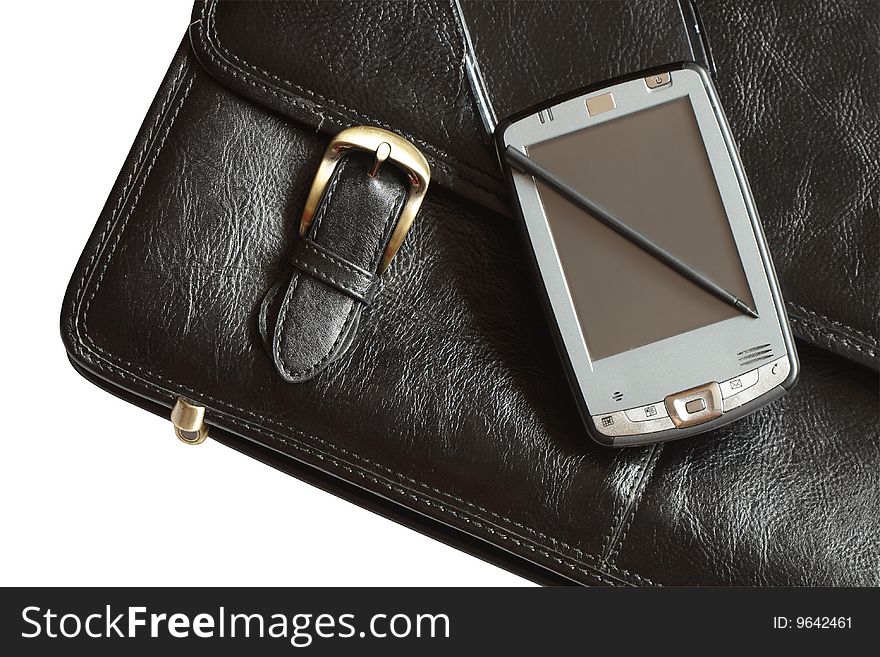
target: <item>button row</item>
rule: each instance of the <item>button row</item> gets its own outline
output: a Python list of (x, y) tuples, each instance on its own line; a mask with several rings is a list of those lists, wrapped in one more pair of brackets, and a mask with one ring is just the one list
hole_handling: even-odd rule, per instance
[(633, 422), (641, 422), (660, 419), (668, 416), (667, 410), (663, 402), (659, 402), (623, 411), (628, 419)]
[(719, 384), (722, 392), (722, 397), (726, 399), (742, 392), (758, 383), (759, 374), (757, 368), (755, 369), (723, 382)]
[(620, 411), (592, 416), (593, 422), (599, 432), (608, 436), (620, 436), (650, 433), (696, 424), (712, 419), (759, 397), (784, 382), (790, 371), (790, 364), (786, 355), (772, 362), (717, 384), (713, 383), (667, 397), (676, 412), (675, 420), (670, 416), (665, 402), (661, 401)]
[[(790, 371), (790, 363), (787, 355), (756, 369), (720, 384), (722, 391), (724, 412), (729, 411), (757, 398), (784, 382)], [(741, 385), (735, 385), (735, 381), (742, 379)], [(727, 390), (728, 394), (723, 393)]]
[[(631, 421), (624, 410), (591, 417), (593, 422), (599, 432), (608, 436), (616, 436), (635, 435), (656, 432), (674, 428), (674, 424), (667, 414), (659, 419), (652, 419), (640, 421)], [(657, 403), (658, 408), (664, 405), (661, 403)]]

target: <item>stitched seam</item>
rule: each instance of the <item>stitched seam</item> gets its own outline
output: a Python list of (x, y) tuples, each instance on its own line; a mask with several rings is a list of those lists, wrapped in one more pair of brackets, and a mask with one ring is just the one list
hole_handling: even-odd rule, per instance
[[(494, 174), (482, 170), (470, 164), (464, 164), (440, 148), (426, 141), (392, 126), (385, 122), (347, 107), (312, 90), (306, 89), (262, 69), (242, 59), (223, 46), (218, 35), (214, 18), (217, 2), (205, 1), (202, 10), (202, 19), (199, 28), (199, 37), (211, 61), (233, 77), (284, 100), (303, 110), (324, 118), (318, 111), (302, 102), (297, 102), (297, 97), (290, 92), (268, 86), (250, 78), (249, 74), (243, 72), (239, 74), (221, 61), (212, 51), (213, 45), (210, 41), (209, 22), (213, 24), (213, 35), (218, 47), (225, 54), (256, 72), (266, 75), (288, 85), (333, 107), (326, 108), (334, 112), (334, 107), (346, 112), (358, 118), (399, 133), (435, 154), (435, 159), (443, 159), (454, 163), (455, 167), (495, 180)], [(496, 198), (501, 198), (495, 189), (474, 180), (467, 180), (472, 184)], [(449, 176), (455, 176), (455, 169), (445, 162), (435, 161), (434, 165)], [(212, 9), (205, 14), (210, 3)]]
[[(553, 552), (549, 548), (520, 537), (514, 537), (511, 533), (456, 508), (407, 488), (350, 464), (302, 444), (294, 442), (280, 434), (219, 410), (212, 409), (217, 416), (225, 417), (231, 425), (258, 433), (270, 441), (276, 441), (351, 474), (374, 483), (400, 495), (457, 518), (492, 535), (542, 556), (568, 568), (582, 573), (602, 583), (614, 586), (621, 584), (636, 585), (618, 575), (595, 569), (588, 564), (579, 562), (563, 555)], [(156, 386), (112, 364), (99, 362), (84, 352), (89, 351), (98, 358), (104, 360), (85, 344), (77, 350), (79, 355), (98, 369), (109, 372), (116, 370), (117, 375), (161, 394), (174, 396), (167, 390)], [(644, 584), (660, 586), (648, 579), (611, 566), (609, 569), (633, 578)], [(438, 490), (443, 495), (470, 506), (473, 505), (448, 494)]]
[[(281, 373), (289, 378), (293, 377), (283, 359), (281, 355), (281, 345), (283, 341), (286, 329), (286, 320), (291, 300), (299, 284), (299, 275), (294, 273), (282, 299), (282, 303), (277, 320), (276, 330), (273, 336), (273, 352), (275, 361), (278, 365)], [(339, 179), (348, 161), (344, 160), (339, 166), (336, 174), (331, 181), (313, 224), (313, 233), (316, 238), (330, 202), (335, 192)]]
[[(535, 536), (573, 552), (586, 561), (576, 562), (588, 567), (587, 561), (599, 562), (596, 556), (500, 514), (404, 475), (343, 448), (272, 419), (201, 393), (124, 359), (111, 354), (96, 344), (88, 333), (87, 314), (84, 307), (75, 316), (82, 319), (83, 340), (77, 341), (79, 355), (100, 369), (106, 371), (116, 370), (118, 375), (154, 391), (172, 398), (175, 393), (139, 378), (131, 372), (111, 363), (115, 360), (142, 372), (146, 375), (164, 381), (176, 389), (187, 390), (195, 396), (211, 400), (223, 407), (245, 414), (317, 442), (325, 447), (345, 454), (358, 461), (369, 464), (412, 484), (453, 500), (458, 503), (486, 514)], [(511, 538), (489, 527), (484, 527), (487, 531), (566, 566), (584, 573), (599, 581), (603, 581), (595, 572), (563, 560), (547, 551), (547, 546), (534, 545)], [(140, 193), (176, 118), (196, 77), (194, 72), (180, 106), (176, 110), (149, 166), (144, 170), (143, 179), (126, 218), (130, 217), (140, 198)], [(657, 586), (658, 584), (635, 573), (609, 565), (599, 569), (602, 574), (624, 580), (629, 577), (640, 583)], [(248, 422), (237, 416), (215, 409), (217, 413), (225, 417), (235, 426), (248, 427), (264, 436), (273, 437), (265, 427)], [(315, 454), (317, 458), (329, 459), (318, 451), (314, 451), (298, 442), (294, 442), (278, 434), (273, 434), (275, 439), (298, 451)], [(451, 508), (440, 506), (441, 510), (482, 528), (478, 521), (466, 515), (462, 515)], [(109, 253), (100, 278), (96, 282), (91, 298), (95, 298), (115, 249)], [(90, 272), (80, 278), (76, 304), (82, 299), (86, 291), (86, 280)], [(109, 230), (104, 230), (95, 251), (97, 255), (103, 249), (105, 240), (109, 239)], [(401, 487), (400, 492), (418, 500), (417, 493)], [(347, 469), (350, 473), (368, 478), (364, 472)], [(105, 361), (106, 365), (91, 358), (85, 351), (91, 352), (97, 359)], [(95, 266), (96, 255), (88, 261)], [(123, 223), (116, 230), (124, 231)], [(426, 499), (425, 503), (431, 505), (430, 501)]]
[[(218, 48), (226, 55), (243, 65), (256, 72), (261, 73), (277, 81), (287, 85), (297, 92), (306, 94), (324, 103), (353, 114), (357, 117), (391, 129), (390, 125), (382, 122), (371, 116), (347, 106), (338, 100), (329, 98), (320, 93), (302, 86), (255, 65), (232, 52), (222, 44), (217, 28), (216, 9), (218, 2), (214, 1), (211, 6), (208, 18), (213, 36)], [(447, 159), (460, 164), (458, 160), (439, 147), (408, 133), (400, 131), (401, 134), (425, 147), (433, 150)], [(471, 165), (462, 165), (488, 177), (494, 177), (494, 172), (490, 173)], [(456, 26), (458, 21), (452, 21)], [(207, 32), (207, 24), (204, 28)]]
[(332, 263), (337, 265), (356, 275), (369, 276), (373, 276), (369, 272), (355, 265), (344, 260), (340, 257), (336, 257), (322, 250), (318, 249), (315, 245), (303, 238), (300, 242), (300, 247), (310, 251), (316, 255), (327, 260)]
[(349, 300), (349, 309), (344, 322), (336, 338), (326, 354), (321, 359), (310, 366), (302, 370), (291, 371), (289, 361), (281, 354), (281, 344), (284, 340), (283, 335), (288, 332), (286, 320), (287, 312), (290, 305), (290, 300), (293, 296), (299, 284), (299, 276), (295, 275), (284, 301), (283, 314), (280, 314), (278, 320), (280, 327), (275, 343), (275, 353), (280, 371), (287, 379), (294, 379), (308, 375), (325, 364), (333, 356), (339, 344), (346, 335), (354, 315), (354, 311), (356, 307), (354, 300)]
[(633, 478), (633, 482), (622, 499), (618, 507), (609, 529), (603, 541), (603, 546), (601, 554), (601, 563), (607, 562), (614, 544), (614, 540), (620, 530), (620, 526), (625, 516), (625, 512), (629, 509), (637, 487), (642, 479), (650, 461), (650, 458), (656, 449), (656, 445), (645, 449), (637, 466), (638, 474)]
[(847, 338), (844, 338), (818, 326), (806, 319), (793, 315), (789, 315), (790, 320), (792, 320), (803, 325), (805, 330), (825, 337), (832, 345), (837, 344), (842, 344), (858, 351), (866, 354), (876, 359), (878, 356), (876, 350), (870, 348), (859, 344)]
[[(132, 183), (134, 182), (152, 143), (152, 138), (170, 103), (178, 91), (183, 77), (188, 68), (187, 64), (183, 63), (171, 83), (170, 88), (153, 122), (149, 128), (140, 151), (137, 156), (135, 163), (128, 175), (118, 200), (104, 229), (98, 238), (97, 242), (99, 246), (103, 245), (131, 188)], [(83, 275), (78, 283), (79, 289), (72, 303), (74, 313), (82, 299), (81, 294), (85, 289), (85, 279), (95, 263), (101, 252), (101, 248), (96, 248), (83, 270)]]
[(296, 267), (305, 271), (305, 272), (313, 275), (321, 281), (328, 283), (341, 290), (347, 292), (354, 297), (357, 301), (364, 302), (365, 300), (364, 292), (347, 286), (344, 282), (340, 281), (298, 258), (294, 257), (292, 260)]
[[(273, 419), (223, 401), (197, 391), (109, 353), (89, 340), (90, 345), (83, 344), (81, 350), (86, 349), (102, 360), (112, 359), (122, 362), (131, 367), (171, 385), (202, 398), (276, 426), (286, 431), (293, 431), (303, 437), (314, 440), (328, 448), (342, 453), (354, 459), (368, 464), (427, 490), (513, 525), (533, 535), (549, 541), (578, 554), (582, 558), (599, 563), (599, 559), (593, 555), (500, 514), (392, 470), (381, 464), (317, 437), (281, 423)], [(233, 425), (251, 429), (267, 437), (272, 438), (294, 449), (310, 453), (314, 449), (274, 431), (213, 407), (212, 412), (227, 419)], [(123, 369), (108, 362), (110, 368), (118, 370), (119, 375), (132, 381), (173, 399), (177, 393), (157, 386)], [(660, 585), (637, 574), (609, 564), (604, 566), (614, 572), (604, 574), (617, 577), (623, 575), (654, 586)], [(102, 369), (107, 369), (82, 352), (82, 356)], [(406, 491), (409, 496), (415, 491)]]
[(609, 551), (607, 555), (606, 562), (612, 562), (619, 554), (620, 550), (624, 543), (629, 530), (632, 524), (648, 484), (662, 453), (664, 445), (659, 444), (650, 456), (648, 464), (642, 474), (640, 483), (637, 487), (634, 498), (630, 505), (631, 507), (627, 514), (628, 518), (619, 537)]
[[(121, 207), (135, 174), (138, 171), (141, 161), (146, 153), (149, 145), (150, 137), (161, 119), (168, 103), (173, 95), (177, 91), (174, 89), (169, 95), (159, 112), (156, 120), (147, 133), (148, 137), (138, 157), (138, 159), (123, 188), (120, 198), (115, 207), (106, 227), (98, 241), (98, 247), (90, 259), (85, 269), (85, 273), (80, 282), (80, 290), (75, 301), (76, 304), (85, 291), (85, 286), (84, 286), (86, 275), (94, 262), (98, 257), (99, 255), (105, 239), (112, 226), (115, 216)], [(459, 515), (454, 509), (444, 509), (443, 504), (434, 504), (436, 506), (442, 510), (455, 516), (460, 517), (464, 520), (479, 527), (480, 523)], [(542, 550), (538, 549), (537, 552), (549, 558), (552, 558), (562, 565), (568, 565), (567, 563)], [(570, 566), (589, 575), (596, 578), (599, 582), (604, 580), (594, 574), (576, 566)], [(507, 537), (489, 527), (485, 527), (489, 532), (497, 535), (502, 539), (506, 541)], [(812, 315), (822, 317), (821, 315), (800, 306), (799, 309)], [(860, 351), (867, 351), (859, 346), (845, 339), (844, 341)], [(407, 492), (406, 489), (398, 489), (398, 492), (408, 495), (414, 499), (418, 499), (412, 494)], [(376, 483), (392, 489), (392, 485), (374, 480), (374, 483)], [(347, 468), (345, 469), (362, 477), (366, 477), (365, 473), (352, 471)], [(87, 332), (87, 327), (85, 319), (85, 312), (83, 315), (83, 327)], [(827, 335), (833, 339), (837, 338), (828, 331), (822, 331)], [(634, 574), (629, 574), (632, 576), (637, 577), (647, 582), (653, 583), (646, 579)], [(806, 319), (795, 317), (804, 324), (808, 324)], [(520, 525), (515, 521), (506, 518), (506, 521), (516, 525)], [(534, 547), (527, 545), (522, 546), (535, 552)], [(549, 540), (556, 542), (564, 546), (565, 544), (554, 539), (550, 538)], [(527, 527), (525, 529), (533, 533), (540, 533)], [(302, 446), (297, 447), (303, 451), (308, 451), (308, 449)], [(470, 506), (474, 506), (471, 503), (460, 500), (461, 502)], [(183, 74), (184, 70), (183, 68), (178, 74), (178, 79)], [(108, 256), (108, 264), (113, 255), (112, 251)], [(578, 552), (582, 552), (577, 548), (572, 548), (569, 546), (565, 546)], [(834, 322), (834, 320), (827, 320), (839, 324), (842, 326), (847, 326), (839, 322)], [(91, 342), (91, 338), (86, 334), (85, 338)], [(92, 359), (84, 354), (82, 355), (92, 362)], [(432, 504), (429, 500), (424, 502), (430, 506)], [(515, 539), (509, 539), (514, 541), (515, 543), (520, 544), (520, 542)], [(488, 511), (487, 513), (498, 516), (494, 512)], [(95, 364), (103, 369), (105, 368), (99, 363)], [(318, 458), (324, 458), (319, 454), (314, 454)], [(145, 174), (145, 180), (147, 175), (149, 175), (149, 168)], [(155, 157), (150, 166), (150, 170), (155, 161)], [(137, 204), (137, 198), (136, 197), (133, 204)], [(861, 333), (854, 329), (850, 329), (851, 331)], [(229, 419), (233, 419), (233, 423), (239, 423), (233, 418)], [(97, 285), (94, 292), (97, 294)], [(795, 303), (790, 305), (798, 307)], [(175, 112), (174, 118), (176, 118), (177, 112)], [(189, 86), (192, 87), (192, 80)], [(97, 348), (100, 349), (97, 345), (93, 345)], [(94, 293), (91, 298), (94, 299)], [(160, 144), (159, 150), (161, 150), (161, 146)], [(106, 264), (104, 270), (106, 272)], [(438, 491), (446, 495), (448, 494)], [(121, 373), (123, 371), (119, 368)], [(170, 124), (169, 126), (169, 132), (170, 130)], [(143, 183), (140, 189), (142, 189)], [(260, 433), (266, 433), (258, 431)], [(167, 132), (165, 136), (167, 137)], [(187, 94), (189, 89), (188, 87)]]
[[(124, 233), (127, 224), (141, 196), (144, 187), (170, 133), (172, 127), (188, 96), (197, 75), (193, 73), (175, 110), (169, 120), (168, 125), (161, 139), (149, 164), (145, 169), (139, 186), (128, 211), (119, 223), (116, 236), (106, 257), (105, 263), (101, 270), (92, 293), (82, 306), (83, 330), (86, 338), (90, 339), (88, 335), (88, 314), (90, 306), (96, 295), (106, 272)], [(111, 232), (105, 231), (106, 240)]]
[[(236, 79), (242, 79), (253, 86), (260, 88), (278, 97), (279, 93), (248, 78), (242, 78), (216, 58), (207, 46), (211, 45), (206, 37), (209, 30), (207, 23), (212, 22), (211, 30), (218, 47), (226, 55), (253, 70), (292, 87), (297, 90), (350, 113), (358, 117), (375, 123), (390, 130), (394, 129), (388, 124), (350, 108), (341, 103), (278, 76), (249, 62), (238, 56), (223, 45), (219, 36), (215, 19), (216, 1), (205, 0), (201, 13), (202, 19), (200, 26), (200, 39), (206, 47), (207, 52), (212, 61)], [(491, 178), (491, 174), (471, 165), (463, 164), (440, 148), (405, 132), (400, 132), (406, 137), (435, 152), (444, 158), (450, 160), (463, 169), (470, 169)], [(803, 311), (832, 323), (837, 324), (851, 331), (861, 334), (858, 330), (852, 328), (841, 322), (837, 322), (800, 306)], [(486, 185), (469, 181), (485, 191), (497, 197), (497, 193)], [(284, 99), (303, 110), (309, 111), (311, 109), (289, 98)], [(448, 175), (454, 173), (442, 163), (435, 164)], [(825, 336), (832, 341), (843, 340), (836, 335), (829, 333)], [(209, 21), (204, 20), (209, 2), (211, 2), (211, 11), (206, 13)], [(865, 351), (849, 342), (844, 343), (860, 351)], [(876, 346), (876, 340), (865, 336)], [(460, 31), (456, 21), (452, 22)], [(874, 358), (877, 353), (869, 352)]]
[[(580, 558), (584, 558), (598, 562), (597, 557), (582, 550), (507, 517), (397, 472), (348, 450), (254, 412), (238, 407), (175, 382), (142, 367), (108, 353), (89, 339), (89, 345), (83, 344), (79, 350), (81, 355), (100, 369), (107, 370), (104, 366), (90, 358), (82, 350), (88, 350), (102, 360), (112, 359), (120, 361), (133, 368), (183, 390), (231, 409), (245, 414), (314, 440), (359, 461), (364, 462), (421, 487), (515, 526), (533, 535), (549, 541), (578, 554)], [(263, 435), (274, 439), (297, 450), (312, 453), (311, 449), (276, 432), (247, 421), (241, 418), (214, 408), (213, 413), (226, 418), (234, 425), (252, 429)], [(169, 395), (172, 399), (175, 393), (156, 386), (125, 370), (108, 362), (108, 367), (117, 370), (120, 375), (159, 393)], [(647, 584), (658, 586), (655, 582), (627, 570), (608, 565), (615, 573), (615, 577), (626, 576)]]
[[(817, 320), (823, 320), (831, 326), (822, 327), (830, 331), (839, 331), (831, 327), (838, 326), (854, 335), (850, 337), (859, 338), (868, 342), (870, 346), (875, 348), (878, 346), (877, 339), (840, 321), (832, 319), (815, 311), (793, 302), (787, 300), (786, 304), (813, 317)], [(803, 322), (805, 318), (801, 318)]]
[(617, 527), (622, 513), (625, 506), (625, 500), (621, 500), (621, 502), (616, 505), (614, 517), (607, 533), (603, 536), (603, 540), (600, 552), (600, 563), (605, 563), (605, 556), (607, 553), (615, 527)]
[[(350, 329), (356, 307), (354, 301), (350, 301), (349, 310), (343, 325), (328, 352), (318, 361), (303, 370), (291, 371), (289, 363), (281, 353), (281, 344), (284, 340), (284, 335), (288, 331), (286, 320), (291, 301), (299, 282), (299, 275), (291, 283), (290, 289), (285, 297), (279, 317), (280, 330), (278, 332), (278, 338), (275, 342), (275, 352), (278, 364), (282, 373), (288, 378), (299, 378), (310, 374), (325, 364), (335, 353), (340, 343)], [(322, 202), (321, 212), (316, 220), (313, 237), (317, 238), (320, 225), (327, 212), (338, 182), (341, 178), (345, 163), (343, 162), (338, 169), (335, 177)]]
[[(287, 362), (280, 355), (280, 347), (279, 350), (279, 360), (283, 372), (290, 378), (295, 378), (309, 375), (316, 370), (322, 367), (335, 354), (340, 343), (347, 334), (354, 317), (354, 312), (357, 307), (354, 301), (350, 302), (349, 310), (344, 323), (334, 342), (327, 353), (317, 362), (311, 366), (303, 370), (296, 371), (291, 373)], [(393, 221), (397, 212), (396, 208), (390, 212), (383, 227), (383, 236), (387, 231), (388, 225)], [(384, 249), (384, 244), (381, 240), (372, 260), (377, 260)], [(328, 195), (324, 202), (325, 207), (329, 207), (330, 197), (328, 191)], [(281, 330), (282, 335), (285, 330), (285, 325), (282, 323)], [(317, 237), (317, 228), (314, 236)]]
[(329, 202), (335, 192), (338, 183), (348, 165), (349, 160), (345, 157), (337, 166), (330, 184), (324, 196), (321, 200), (321, 204), (316, 217), (313, 223), (312, 235), (312, 239), (316, 239), (329, 207)]
[[(208, 21), (218, 48), (227, 56), (256, 72), (268, 76), (272, 79), (287, 85), (300, 93), (304, 93), (325, 103), (350, 113), (362, 119), (373, 122), (390, 130), (395, 130), (390, 125), (349, 107), (338, 101), (327, 97), (313, 90), (304, 87), (253, 64), (229, 50), (222, 42), (217, 28), (216, 11), (218, 1), (214, 0), (208, 13)], [(408, 133), (398, 130), (402, 135), (426, 148), (431, 149), (443, 157), (454, 162), (463, 168), (470, 168), (488, 177), (494, 177), (490, 173), (472, 165), (463, 164), (440, 148)], [(795, 307), (816, 317), (840, 326), (865, 338), (876, 348), (877, 344), (876, 340), (845, 324), (828, 318), (816, 312), (791, 303)], [(463, 37), (458, 21), (452, 21), (460, 37)], [(202, 10), (202, 17), (205, 18), (205, 11), (210, 0), (206, 0)], [(225, 71), (230, 72), (223, 64), (215, 60)], [(208, 31), (207, 23), (203, 22), (201, 27)], [(488, 187), (477, 184), (484, 190), (491, 191)], [(830, 335), (831, 340), (838, 336)], [(448, 173), (449, 169), (443, 168)]]
[[(344, 323), (335, 340), (329, 350), (320, 360), (304, 370), (299, 370), (291, 372), (287, 361), (281, 356), (279, 361), (282, 371), (290, 378), (296, 378), (308, 375), (324, 365), (336, 352), (338, 346), (343, 339), (347, 334), (354, 316), (354, 312), (357, 307), (353, 300), (349, 300), (350, 307)], [(282, 332), (286, 329), (282, 326)]]

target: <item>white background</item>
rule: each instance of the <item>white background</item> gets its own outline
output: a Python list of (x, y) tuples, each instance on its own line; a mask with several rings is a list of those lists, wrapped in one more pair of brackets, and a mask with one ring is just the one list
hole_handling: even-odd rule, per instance
[(66, 284), (190, 18), (190, 2), (15, 2), (4, 5), (0, 34), (4, 75), (0, 108), (0, 189), (2, 193), (2, 391), (4, 422), (0, 460), (0, 585), (527, 585), (526, 581), (331, 496), (213, 442), (190, 448), (175, 439), (169, 422), (119, 400), (83, 379), (69, 365), (60, 339), (59, 313)]

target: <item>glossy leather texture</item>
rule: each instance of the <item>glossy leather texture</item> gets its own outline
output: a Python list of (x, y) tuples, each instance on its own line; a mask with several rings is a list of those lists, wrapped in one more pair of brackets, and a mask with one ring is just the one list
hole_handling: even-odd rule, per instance
[[(880, 236), (875, 189), (880, 169), (880, 131), (876, 111), (878, 93), (872, 72), (880, 20), (865, 1), (805, 3), (797, 10), (786, 0), (700, 3), (701, 13), (719, 71), (715, 82), (752, 186), (796, 335), (876, 369), (880, 366), (876, 290), (880, 277)], [(202, 66), (227, 88), (300, 123), (331, 133), (350, 125), (369, 124), (394, 130), (421, 148), (431, 164), (433, 181), (500, 213), (510, 214), (494, 148), (476, 113), (465, 69), (465, 35), (452, 2), (422, 1), (415, 12), (408, 3), (282, 2), (239, 3), (207, 1), (196, 4), (189, 35)], [(550, 97), (621, 74), (694, 58), (675, 16), (680, 11), (678, 0), (632, 0), (481, 3), (476, 9), (466, 0), (464, 6), (487, 81), (507, 99), (527, 90), (531, 97)], [(570, 57), (555, 58), (561, 36), (580, 31), (584, 38), (566, 38), (563, 44)], [(517, 47), (525, 30), (529, 47)], [(545, 29), (525, 29), (537, 21)]]
[[(662, 446), (611, 451), (586, 438), (539, 305), (514, 221), (507, 216), (494, 159), (471, 99), (453, 7), (445, 3), (340, 3), (198, 4), (192, 26), (163, 83), (72, 277), (62, 314), (62, 334), (71, 360), (90, 380), (152, 411), (167, 413), (180, 394), (205, 405), (212, 433), (225, 443), (474, 553), (543, 581), (620, 585), (679, 584), (880, 584), (880, 448), (876, 364), (876, 188), (877, 135), (866, 53), (876, 54), (878, 29), (866, 4), (826, 3), (820, 9), (753, 0), (701, 6), (720, 72), (716, 81), (741, 149), (792, 315), (800, 318), (801, 382), (788, 396), (744, 420), (697, 438)], [(409, 236), (360, 317), (357, 338), (348, 350), (307, 382), (285, 382), (260, 334), (260, 309), (271, 288), (290, 275), (300, 212), (331, 132), (356, 122), (405, 131), (431, 159), (434, 179)], [(826, 88), (807, 84), (835, 67), (843, 71), (850, 114), (832, 128), (829, 99), (841, 81), (826, 75)], [(623, 66), (645, 64), (636, 43), (618, 49)], [(761, 32), (775, 50), (772, 67), (757, 44)], [(830, 33), (840, 37), (834, 47), (822, 45)], [(318, 330), (307, 323), (294, 332)]]
[(545, 2), (488, 2), (481, 0), (459, 0), (464, 29), (469, 35), (495, 117), (499, 121), (565, 93), (644, 69), (680, 62), (696, 62), (708, 70), (713, 67), (700, 50), (699, 34), (689, 30), (683, 14), (683, 6), (690, 7), (690, 0), (670, 0), (623, 4), (615, 0), (601, 0), (589, 2), (568, 2), (564, 0)]

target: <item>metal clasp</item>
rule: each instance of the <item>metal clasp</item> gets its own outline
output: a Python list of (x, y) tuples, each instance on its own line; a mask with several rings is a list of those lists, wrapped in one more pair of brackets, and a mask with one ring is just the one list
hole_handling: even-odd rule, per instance
[(375, 161), (368, 175), (375, 176), (386, 160), (392, 162), (407, 174), (410, 185), (405, 203), (379, 264), (378, 274), (385, 271), (401, 246), (417, 214), (426, 192), (430, 179), (430, 169), (426, 159), (418, 149), (405, 139), (391, 132), (375, 127), (359, 126), (346, 129), (337, 134), (329, 144), (311, 186), (301, 218), (299, 233), (303, 237), (307, 232), (338, 163), (345, 154), (353, 149), (375, 153)]

